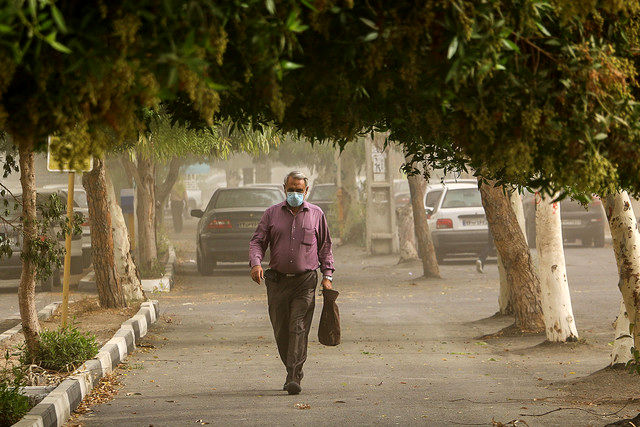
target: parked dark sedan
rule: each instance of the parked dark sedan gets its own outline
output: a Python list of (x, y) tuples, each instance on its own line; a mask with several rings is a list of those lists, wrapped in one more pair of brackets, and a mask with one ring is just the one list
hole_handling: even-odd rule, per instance
[(242, 187), (240, 188), (222, 188), (215, 191), (204, 211), (197, 209), (191, 211), (191, 215), (200, 219), (197, 228), (196, 243), (197, 253), (196, 258), (198, 270), (203, 276), (212, 274), (218, 262), (229, 262), (248, 261), (248, 243), (264, 212), (267, 208), (284, 200), (284, 191), (274, 188)]
[[(560, 201), (560, 209), (561, 215), (563, 240), (567, 242), (574, 242), (579, 239), (583, 246), (588, 246), (603, 247), (605, 243), (605, 227), (606, 219), (603, 207), (601, 201), (598, 197), (594, 196), (587, 207), (584, 206), (577, 201), (567, 198)], [(527, 194), (523, 201), (526, 224), (527, 239), (530, 246), (535, 247), (536, 232), (535, 229), (535, 198), (533, 194)]]

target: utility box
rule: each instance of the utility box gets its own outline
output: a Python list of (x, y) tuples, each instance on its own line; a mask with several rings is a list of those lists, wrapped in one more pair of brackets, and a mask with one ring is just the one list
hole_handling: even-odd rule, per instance
[(365, 139), (365, 150), (367, 202), (366, 219), (366, 241), (367, 251), (372, 254), (391, 254), (399, 251), (393, 187), (393, 174), (390, 169), (389, 148), (385, 148), (385, 134), (374, 133), (373, 140), (369, 135)]

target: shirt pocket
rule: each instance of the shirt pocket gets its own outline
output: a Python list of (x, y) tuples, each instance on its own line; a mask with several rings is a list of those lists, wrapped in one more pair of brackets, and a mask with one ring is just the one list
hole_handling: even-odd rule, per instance
[(309, 246), (313, 245), (316, 239), (316, 235), (315, 230), (314, 228), (309, 228), (303, 227), (303, 235), (302, 244)]

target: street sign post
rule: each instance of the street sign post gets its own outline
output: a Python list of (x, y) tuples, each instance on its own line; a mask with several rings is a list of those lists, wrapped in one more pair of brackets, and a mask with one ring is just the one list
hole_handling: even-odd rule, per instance
[(65, 238), (65, 251), (63, 281), (62, 310), (62, 327), (66, 327), (68, 315), (69, 288), (71, 261), (72, 226), (74, 213), (73, 209), (75, 174), (77, 172), (89, 172), (93, 167), (93, 158), (89, 157), (77, 160), (75, 158), (73, 164), (69, 159), (64, 157), (65, 145), (59, 137), (49, 136), (48, 141), (47, 170), (54, 172), (65, 172), (69, 173), (68, 181), (67, 202), (67, 217), (68, 229)]

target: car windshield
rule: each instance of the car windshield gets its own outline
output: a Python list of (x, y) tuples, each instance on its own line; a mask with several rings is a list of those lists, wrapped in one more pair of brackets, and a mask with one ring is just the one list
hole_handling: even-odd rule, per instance
[(269, 207), (284, 200), (281, 192), (274, 189), (257, 188), (255, 189), (232, 189), (220, 191), (215, 202), (215, 208), (234, 208), (257, 207)]
[(472, 188), (465, 189), (449, 189), (446, 194), (441, 208), (475, 207), (482, 207), (481, 195), (478, 189)]
[(336, 191), (336, 187), (333, 185), (319, 185), (313, 188), (312, 193), (309, 198), (310, 201), (316, 201), (321, 200), (319, 201), (331, 200), (334, 198)]

